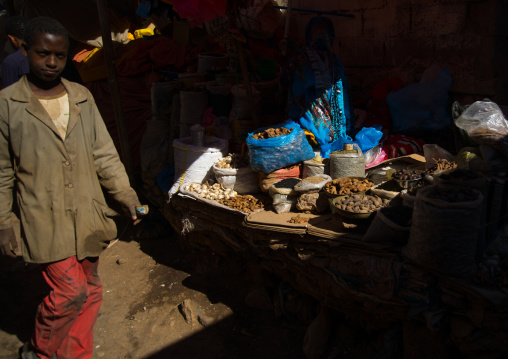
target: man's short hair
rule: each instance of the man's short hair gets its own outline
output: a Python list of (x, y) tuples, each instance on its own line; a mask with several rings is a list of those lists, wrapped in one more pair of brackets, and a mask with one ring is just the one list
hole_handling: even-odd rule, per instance
[(24, 37), (25, 42), (27, 47), (31, 47), (33, 43), (35, 35), (46, 34), (50, 34), (58, 36), (62, 36), (69, 41), (69, 37), (68, 32), (62, 24), (53, 18), (41, 16), (30, 20), (26, 26)]
[(14, 16), (9, 18), (8, 18), (5, 24), (5, 34), (8, 35), (14, 36), (20, 39), (23, 39), (26, 26), (29, 20), (29, 19), (26, 18), (22, 16)]

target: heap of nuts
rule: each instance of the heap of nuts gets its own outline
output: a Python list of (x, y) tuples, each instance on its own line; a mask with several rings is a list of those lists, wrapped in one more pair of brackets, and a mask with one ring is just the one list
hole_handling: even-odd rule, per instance
[(372, 196), (372, 195), (350, 195), (340, 199), (335, 203), (335, 207), (341, 210), (354, 213), (370, 213), (375, 211), (379, 208), (388, 205), (389, 201), (388, 199), (383, 199), (376, 195)]
[(392, 178), (399, 180), (417, 180), (421, 178), (421, 175), (422, 171), (418, 170), (403, 169), (399, 169), (392, 174)]
[(347, 195), (353, 193), (364, 192), (371, 188), (374, 184), (371, 180), (367, 179), (360, 179), (345, 177), (347, 178), (336, 179), (329, 182), (324, 186), (324, 190), (329, 194), (334, 195)]
[(264, 208), (264, 204), (260, 200), (255, 197), (251, 195), (239, 195), (228, 199), (224, 198), (218, 201), (219, 203), (231, 208), (238, 210), (245, 213), (250, 213), (258, 209)]
[(235, 169), (245, 167), (249, 165), (249, 157), (247, 156), (242, 156), (238, 154), (229, 154), (229, 155), (220, 159), (214, 163), (215, 167), (218, 168), (231, 169)]
[(261, 208), (264, 208), (264, 204), (252, 195), (239, 195), (236, 191), (227, 188), (225, 189), (218, 183), (211, 185), (207, 183), (204, 184), (192, 183), (190, 184), (185, 184), (182, 188), (186, 191), (196, 193), (198, 198), (206, 199), (215, 201), (230, 208), (238, 210), (245, 213), (249, 213)]
[(234, 198), (238, 193), (232, 189), (228, 188), (225, 189), (218, 183), (211, 185), (207, 183), (202, 184), (194, 183), (186, 184), (182, 187), (185, 191), (192, 192), (196, 193), (199, 198), (214, 200), (218, 201), (222, 199), (227, 199)]

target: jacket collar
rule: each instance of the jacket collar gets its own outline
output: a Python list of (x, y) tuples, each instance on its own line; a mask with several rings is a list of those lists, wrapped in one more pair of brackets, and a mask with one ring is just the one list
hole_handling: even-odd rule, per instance
[[(24, 75), (15, 86), (16, 86), (11, 96), (11, 100), (22, 102), (30, 102), (30, 98), (34, 95), (30, 88), (28, 82), (26, 75)], [(72, 99), (76, 104), (83, 102), (87, 100), (87, 94), (83, 87), (75, 83), (69, 81), (61, 77), (61, 81), (67, 92), (70, 99)]]
[[(27, 103), (26, 110), (42, 122), (58, 135), (58, 131), (54, 123), (40, 102), (33, 93), (30, 88), (28, 82), (27, 77), (23, 76), (14, 86), (16, 86), (10, 98), (15, 101)], [(87, 92), (83, 86), (66, 80), (62, 78), (61, 81), (67, 92), (69, 100), (69, 122), (67, 128), (67, 137), (71, 133), (80, 117), (80, 108), (78, 104), (87, 101)]]

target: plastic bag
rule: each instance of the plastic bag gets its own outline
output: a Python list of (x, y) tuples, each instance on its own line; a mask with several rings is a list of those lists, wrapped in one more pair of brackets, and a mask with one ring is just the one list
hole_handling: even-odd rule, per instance
[(214, 137), (206, 141), (206, 146), (192, 146), (190, 137), (180, 139), (175, 139), (173, 143), (175, 163), (175, 182), (168, 193), (171, 200), (172, 195), (178, 191), (180, 185), (192, 182), (200, 183), (213, 176), (213, 171), (212, 167), (215, 162), (227, 154), (228, 141)]
[(456, 126), (466, 131), (468, 135), (474, 142), (491, 146), (508, 156), (508, 123), (501, 110), (496, 103), (489, 101), (476, 101), (464, 110), (460, 116), (455, 121)]
[[(297, 124), (292, 121), (286, 123), (278, 126), (267, 127), (259, 129), (254, 132), (249, 134), (246, 141), (248, 146), (251, 166), (254, 171), (259, 172), (270, 173), (289, 165), (313, 158), (315, 155), (313, 150), (306, 138), (304, 130)], [(293, 129), (289, 134), (266, 139), (258, 139), (252, 138), (254, 134), (261, 132), (269, 128), (282, 128)]]
[[(448, 94), (451, 88), (452, 80), (449, 70), (446, 66), (440, 72), (436, 78), (409, 85), (397, 91), (389, 93), (386, 99), (389, 106), (393, 124), (393, 129), (397, 131), (434, 131), (441, 130), (453, 122), (448, 110)], [(422, 80), (427, 76), (424, 73)], [(429, 72), (434, 69), (430, 68)]]
[(330, 153), (332, 152), (339, 151), (343, 150), (344, 146), (344, 144), (349, 143), (354, 143), (354, 141), (350, 139), (343, 137), (339, 137), (338, 139), (330, 143), (321, 146), (321, 154), (322, 158), (329, 158)]
[(274, 187), (273, 186), (269, 188), (269, 193), (272, 199), (272, 203), (275, 211), (279, 214), (280, 213), (287, 213), (291, 211), (291, 209), (295, 207), (298, 199), (298, 195), (277, 193), (273, 191)]
[(470, 135), (476, 131), (485, 131), (497, 133), (504, 136), (508, 135), (508, 124), (500, 108), (496, 103), (489, 101), (476, 101), (465, 109), (459, 117), (455, 120), (455, 124), (460, 128), (467, 131), (468, 135)]
[(221, 184), (225, 188), (231, 188), (240, 194), (249, 194), (258, 193), (260, 190), (257, 179), (257, 173), (253, 171), (250, 167), (234, 168), (230, 169), (226, 168), (217, 168), (214, 163), (213, 169), (217, 182)]
[(370, 150), (364, 153), (365, 161), (365, 167), (366, 169), (374, 166), (382, 162), (388, 158), (388, 157), (387, 153), (383, 150), (382, 146), (380, 144), (370, 149)]
[(361, 149), (363, 153), (368, 151), (378, 145), (383, 135), (383, 133), (379, 130), (374, 127), (364, 127), (356, 134), (355, 139), (355, 143), (357, 143)]
[(325, 144), (321, 146), (321, 156), (324, 158), (329, 158), (330, 153), (335, 151), (339, 151), (343, 149), (345, 143), (352, 143), (357, 145), (361, 149), (363, 153), (379, 145), (379, 142), (383, 135), (383, 133), (377, 129), (373, 127), (364, 127), (359, 131), (354, 140), (346, 137), (340, 137), (336, 140), (330, 143)]

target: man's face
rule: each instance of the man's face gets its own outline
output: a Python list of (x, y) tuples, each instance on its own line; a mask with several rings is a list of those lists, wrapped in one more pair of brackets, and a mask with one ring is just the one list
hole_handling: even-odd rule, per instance
[(32, 45), (29, 49), (23, 46), (23, 54), (27, 56), (30, 70), (30, 72), (42, 81), (50, 82), (56, 80), (65, 68), (67, 58), (68, 46), (68, 41), (65, 37), (51, 34), (35, 34)]

